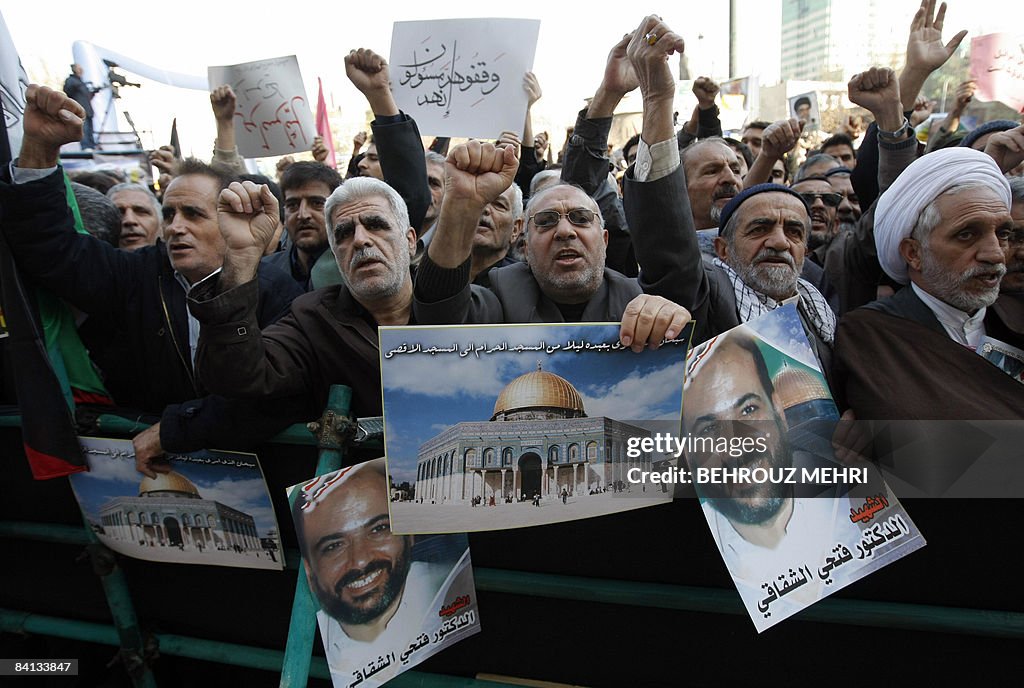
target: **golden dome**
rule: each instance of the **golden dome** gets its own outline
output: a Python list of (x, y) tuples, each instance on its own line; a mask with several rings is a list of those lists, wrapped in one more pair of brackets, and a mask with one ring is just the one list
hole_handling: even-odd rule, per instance
[(495, 403), (492, 420), (498, 415), (531, 408), (562, 409), (568, 411), (566, 417), (579, 417), (585, 415), (582, 397), (572, 384), (560, 376), (542, 370), (539, 363), (537, 370), (522, 375), (511, 381), (500, 393)]
[(831, 399), (830, 393), (821, 378), (808, 371), (789, 366), (785, 364), (774, 377), (773, 384), (784, 409), (788, 409), (799, 404), (818, 399)]
[(202, 498), (196, 486), (189, 479), (174, 471), (167, 473), (158, 473), (156, 478), (144, 477), (140, 484), (139, 491), (140, 497), (148, 493), (181, 493), (198, 498)]

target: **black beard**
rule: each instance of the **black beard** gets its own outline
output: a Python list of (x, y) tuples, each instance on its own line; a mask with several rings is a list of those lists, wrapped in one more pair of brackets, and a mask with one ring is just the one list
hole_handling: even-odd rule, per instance
[[(733, 498), (729, 497), (707, 498), (708, 502), (731, 522), (752, 525), (765, 523), (778, 513), (791, 493), (791, 486), (784, 483), (768, 483), (758, 486), (767, 492), (759, 496), (759, 502), (755, 504), (750, 502), (750, 498)], [(784, 430), (780, 419), (776, 417), (776, 427), (779, 434), (779, 443), (775, 450), (767, 452), (769, 460), (767, 469), (787, 468), (793, 465), (792, 448), (788, 438), (788, 433)], [(757, 463), (760, 457), (745, 461), (747, 465)]]
[[(314, 577), (314, 590), (320, 604), (327, 614), (341, 623), (349, 625), (360, 625), (372, 622), (381, 616), (402, 593), (411, 566), (410, 549), (407, 543), (400, 558), (396, 560), (394, 566), (389, 562), (382, 560), (372, 562), (364, 569), (347, 573), (335, 586), (335, 590), (331, 591), (322, 586), (319, 580)], [(370, 574), (378, 570), (384, 570), (388, 576), (388, 581), (375, 603), (367, 607), (355, 606), (342, 600), (342, 590), (346, 584)]]

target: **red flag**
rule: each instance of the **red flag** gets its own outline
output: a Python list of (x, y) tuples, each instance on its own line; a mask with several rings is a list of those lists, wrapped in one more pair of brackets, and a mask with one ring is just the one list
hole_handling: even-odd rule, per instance
[(328, 156), (325, 163), (332, 168), (337, 168), (333, 139), (328, 118), (328, 113), (323, 93), (322, 82), (318, 76), (318, 94), (316, 116), (316, 129), (328, 151)]

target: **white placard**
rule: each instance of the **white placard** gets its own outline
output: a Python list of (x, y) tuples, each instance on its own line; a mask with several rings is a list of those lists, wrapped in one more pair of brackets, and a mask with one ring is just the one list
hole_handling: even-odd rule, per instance
[(401, 22), (394, 23), (389, 64), (395, 101), (402, 110), (414, 118), (424, 135), (496, 138), (504, 130), (522, 132), (528, 98), (522, 86), (524, 73), (532, 70), (540, 24), (539, 20), (491, 18)]
[(234, 122), (237, 146), (242, 157), (253, 158), (291, 154), (310, 150), (316, 133), (315, 126), (296, 57), (293, 55), (228, 66), (212, 66), (208, 68), (210, 89), (226, 84), (232, 86), (237, 98), (237, 102)]

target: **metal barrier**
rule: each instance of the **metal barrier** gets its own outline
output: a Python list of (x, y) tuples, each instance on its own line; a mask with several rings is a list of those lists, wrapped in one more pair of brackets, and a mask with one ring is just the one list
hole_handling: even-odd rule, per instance
[[(99, 543), (90, 527), (10, 521), (0, 522), (0, 537), (84, 546), (103, 587), (114, 626), (0, 608), (0, 632), (41, 634), (118, 646), (120, 657), (135, 687), (146, 688), (156, 685), (147, 660), (154, 648), (146, 646), (125, 581), (112, 552)], [(733, 590), (544, 574), (498, 569), (474, 568), (477, 590), (517, 595), (653, 608), (745, 615), (741, 603)], [(152, 635), (161, 653), (282, 673), (280, 685), (294, 688), (306, 685), (309, 677), (330, 678), (326, 660), (312, 656), (315, 632), (315, 606), (304, 575), (298, 575), (285, 652), (165, 633)], [(802, 612), (794, 620), (909, 630), (964, 634), (998, 638), (1024, 639), (1024, 613), (844, 599), (827, 599)], [(380, 419), (359, 423), (348, 416), (352, 390), (336, 385), (331, 391), (328, 406), (320, 420), (304, 427), (294, 426), (273, 441), (319, 447), (318, 475), (340, 468), (346, 450), (359, 443), (372, 445), (380, 440)], [(388, 685), (451, 688), (497, 686), (489, 681), (411, 671), (397, 676)], [(136, 433), (148, 426), (116, 416), (99, 416), (96, 427), (103, 433)], [(288, 568), (302, 568), (297, 551), (284, 553)], [(0, 427), (21, 425), (18, 416), (0, 417)]]

